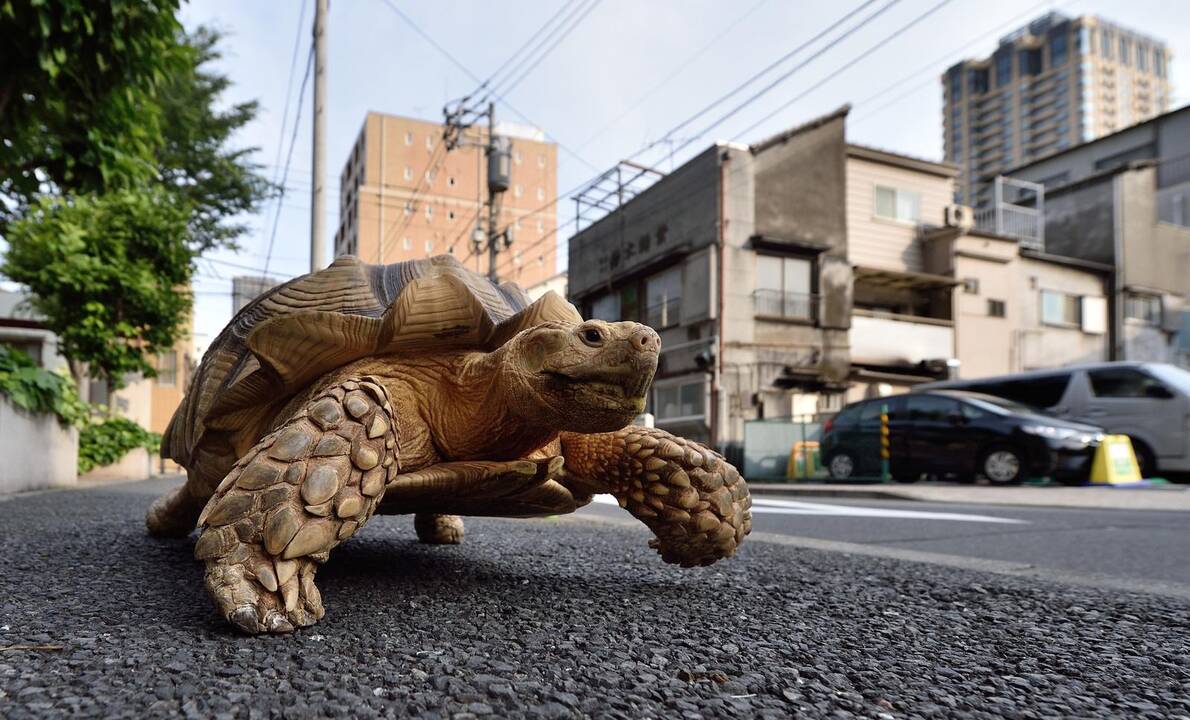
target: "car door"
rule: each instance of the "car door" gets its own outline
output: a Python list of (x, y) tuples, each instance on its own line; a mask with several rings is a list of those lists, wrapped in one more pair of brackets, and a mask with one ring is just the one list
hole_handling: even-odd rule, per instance
[(952, 398), (924, 393), (910, 395), (907, 399), (908, 426), (906, 430), (910, 460), (914, 468), (933, 473), (960, 472), (965, 471), (971, 451), (970, 440), (966, 435), (959, 403)]
[(1182, 455), (1185, 451), (1186, 438), (1183, 406), (1178, 397), (1159, 380), (1137, 367), (1115, 366), (1087, 370), (1090, 392), (1084, 419), (1094, 424), (1105, 427), (1109, 432), (1127, 434), (1146, 442), (1157, 457)]

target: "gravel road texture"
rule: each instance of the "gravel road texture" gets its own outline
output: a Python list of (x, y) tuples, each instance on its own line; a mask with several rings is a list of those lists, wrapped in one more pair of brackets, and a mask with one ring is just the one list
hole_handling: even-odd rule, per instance
[(242, 637), (215, 615), (200, 583), (200, 565), (190, 558), (192, 541), (151, 540), (143, 532), (144, 509), (170, 483), (158, 481), (114, 488), (26, 495), (0, 502), (0, 717), (390, 717), (669, 718), (682, 717), (1190, 717), (1190, 603), (1165, 597), (1070, 586), (889, 559), (746, 542), (737, 558), (692, 571), (664, 565), (646, 545), (647, 532), (574, 519), (522, 521), (470, 519), (464, 546), (428, 548), (415, 543), (411, 518), (381, 516), (339, 550), (317, 576), (329, 614), (317, 626), (286, 637)]

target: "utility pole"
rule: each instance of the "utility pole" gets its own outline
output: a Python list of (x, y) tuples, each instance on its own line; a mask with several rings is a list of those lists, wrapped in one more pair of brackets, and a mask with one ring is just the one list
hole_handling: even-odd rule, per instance
[(494, 102), (489, 101), (484, 111), (467, 106), (470, 98), (466, 97), (457, 102), (453, 111), (449, 105), (444, 109), (445, 121), (444, 139), (449, 151), (462, 144), (475, 146), (480, 144), (464, 141), (463, 132), (481, 118), (486, 116), (488, 127), (487, 141), (482, 145), (487, 161), (487, 227), (484, 233), (478, 226), (472, 240), (472, 254), (479, 255), (484, 250), (483, 245), (486, 240), (489, 265), (487, 275), (494, 282), (499, 281), (496, 270), (499, 252), (508, 248), (513, 239), (510, 229), (500, 230), (498, 226), (501, 201), (511, 182), (511, 144), (508, 138), (495, 134), (495, 115)]
[(313, 39), (315, 60), (314, 75), (312, 185), (310, 263), (311, 272), (321, 269), (325, 253), (325, 239), (326, 235), (324, 183), (326, 154), (325, 142), (326, 54), (326, 18), (329, 0), (316, 0), (315, 18), (313, 32)]

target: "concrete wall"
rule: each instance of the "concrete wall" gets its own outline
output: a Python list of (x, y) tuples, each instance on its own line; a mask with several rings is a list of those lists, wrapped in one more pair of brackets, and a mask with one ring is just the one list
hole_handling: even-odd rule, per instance
[(53, 415), (32, 415), (14, 407), (7, 398), (0, 396), (0, 456), (6, 459), (0, 465), (0, 494), (76, 484), (77, 479), (78, 431), (64, 429)]
[(1048, 253), (1080, 258), (1102, 263), (1114, 263), (1115, 245), (1115, 221), (1114, 184), (1111, 176), (1102, 176), (1093, 181), (1052, 193), (1047, 192), (1045, 200), (1045, 249)]
[(79, 477), (79, 481), (130, 480), (139, 480), (149, 478), (153, 472), (154, 458), (143, 448), (135, 448), (127, 453), (116, 463), (93, 469), (89, 472)]
[(589, 295), (599, 286), (611, 283), (675, 252), (692, 252), (713, 243), (718, 235), (719, 180), (718, 175), (718, 146), (713, 146), (623, 205), (619, 211), (604, 217), (571, 238), (568, 251), (569, 293), (572, 298), (582, 298)]
[[(960, 286), (954, 289), (955, 335), (955, 356), (960, 362), (959, 377), (974, 378), (1012, 372), (1013, 342), (1015, 326), (1012, 314), (1019, 300), (1014, 293), (1013, 273), (1018, 251), (1017, 243), (1003, 239), (963, 234), (954, 241), (953, 273), (956, 280), (974, 280), (978, 285), (973, 293)], [(992, 299), (1005, 303), (1006, 317), (989, 316), (989, 303)]]
[(1122, 280), (1126, 288), (1135, 286), (1173, 292), (1185, 295), (1190, 292), (1190, 229), (1157, 222), (1156, 168), (1145, 167), (1118, 174), (1117, 180), (1120, 203), (1120, 228), (1123, 234)]

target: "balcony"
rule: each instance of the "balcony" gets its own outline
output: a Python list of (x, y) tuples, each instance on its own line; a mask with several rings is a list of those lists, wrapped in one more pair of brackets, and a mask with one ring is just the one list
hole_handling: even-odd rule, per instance
[[(994, 196), (992, 207), (977, 209), (974, 214), (975, 225), (980, 230), (1016, 239), (1027, 249), (1044, 250), (1044, 185), (1005, 177), (997, 176), (993, 184)], [(1026, 155), (1031, 149), (1026, 146)]]
[(812, 294), (798, 293), (788, 293), (780, 291), (759, 289), (753, 293), (754, 315), (759, 318), (789, 320), (812, 321), (816, 318), (817, 296)]
[(945, 360), (954, 357), (954, 329), (951, 321), (865, 310), (856, 308), (853, 312), (850, 334), (851, 359), (854, 363), (911, 367), (923, 362)]

